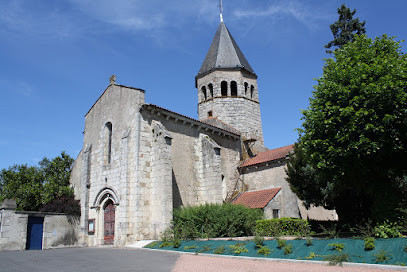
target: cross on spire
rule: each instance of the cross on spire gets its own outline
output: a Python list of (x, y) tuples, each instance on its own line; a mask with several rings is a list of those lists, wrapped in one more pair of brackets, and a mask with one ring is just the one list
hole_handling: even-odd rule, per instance
[(219, 4), (220, 14), (220, 21), (223, 22), (223, 0), (219, 0)]

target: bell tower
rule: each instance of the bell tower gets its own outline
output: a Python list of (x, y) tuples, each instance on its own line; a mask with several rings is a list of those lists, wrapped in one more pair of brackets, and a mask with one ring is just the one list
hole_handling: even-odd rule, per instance
[(216, 119), (236, 129), (241, 132), (243, 143), (252, 145), (252, 149), (258, 152), (265, 150), (263, 136), (257, 82), (257, 76), (253, 70), (235, 41), (223, 21), (221, 16), (221, 21), (205, 59), (195, 79), (196, 85), (198, 92), (198, 112), (199, 120), (204, 121), (211, 121), (211, 119)]

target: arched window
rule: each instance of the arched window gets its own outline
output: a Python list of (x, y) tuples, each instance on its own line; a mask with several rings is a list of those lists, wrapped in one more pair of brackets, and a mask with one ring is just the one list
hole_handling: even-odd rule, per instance
[(211, 97), (215, 96), (213, 94), (213, 85), (211, 84), (208, 85), (209, 91), (210, 98)]
[(111, 163), (112, 147), (112, 124), (111, 122), (107, 122), (105, 126), (105, 152), (106, 164), (110, 164)]
[(231, 96), (237, 96), (237, 85), (236, 81), (232, 81), (231, 84)]
[(245, 91), (245, 96), (247, 96), (248, 87), (248, 83), (246, 82), (244, 83)]
[(207, 100), (207, 96), (206, 87), (204, 86), (201, 88), (204, 100)]
[(251, 97), (253, 100), (254, 92), (254, 87), (255, 86), (251, 85)]
[(227, 96), (228, 94), (228, 83), (226, 81), (222, 81), (221, 84), (221, 96)]

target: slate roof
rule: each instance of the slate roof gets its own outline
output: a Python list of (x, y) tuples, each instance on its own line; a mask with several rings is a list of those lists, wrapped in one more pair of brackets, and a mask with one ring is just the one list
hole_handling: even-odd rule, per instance
[(211, 45), (204, 61), (198, 73), (197, 77), (202, 76), (210, 72), (215, 69), (244, 69), (250, 73), (256, 76), (253, 70), (240, 49), (227, 28), (223, 21), (221, 22), (214, 37)]
[(277, 194), (281, 189), (281, 187), (277, 188), (257, 191), (249, 191), (244, 193), (240, 195), (232, 201), (232, 204), (240, 204), (246, 207), (251, 208), (264, 208)]
[(269, 150), (259, 153), (254, 157), (252, 157), (243, 162), (239, 167), (241, 168), (260, 164), (274, 161), (275, 160), (282, 159), (286, 158), (289, 154), (291, 152), (294, 150), (294, 145), (290, 145), (282, 147), (271, 150)]

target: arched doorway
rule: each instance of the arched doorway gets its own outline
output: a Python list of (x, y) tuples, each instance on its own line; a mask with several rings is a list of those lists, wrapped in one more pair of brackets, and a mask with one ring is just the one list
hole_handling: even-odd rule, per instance
[(104, 244), (112, 244), (114, 243), (114, 239), (115, 219), (115, 207), (112, 200), (110, 199), (105, 203), (104, 210)]

